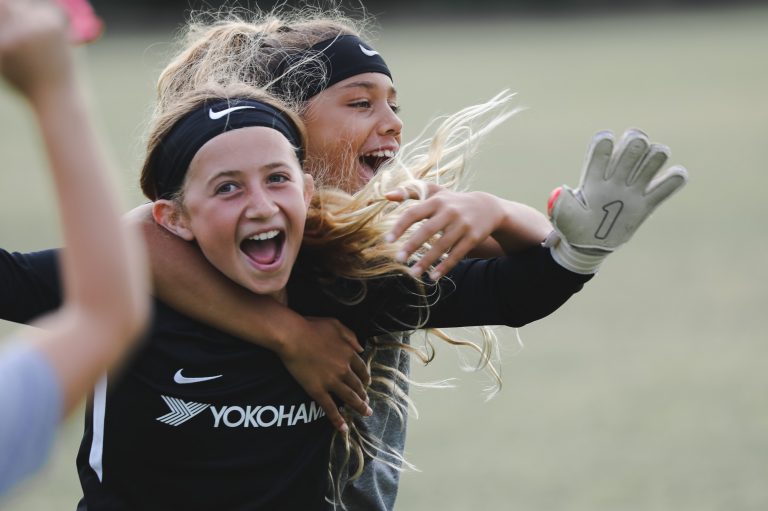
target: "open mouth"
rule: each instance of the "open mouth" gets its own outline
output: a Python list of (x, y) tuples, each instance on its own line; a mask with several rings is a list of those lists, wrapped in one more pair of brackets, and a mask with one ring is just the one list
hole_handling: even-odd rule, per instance
[(369, 173), (371, 177), (377, 173), (379, 169), (395, 156), (395, 152), (391, 150), (379, 150), (361, 155), (358, 159), (361, 166)]
[(280, 262), (285, 242), (285, 232), (276, 229), (252, 235), (241, 242), (240, 249), (257, 268), (263, 270), (268, 270)]

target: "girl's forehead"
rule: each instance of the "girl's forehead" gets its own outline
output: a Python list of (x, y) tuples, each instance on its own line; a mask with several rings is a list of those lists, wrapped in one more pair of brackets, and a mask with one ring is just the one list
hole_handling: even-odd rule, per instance
[(272, 128), (258, 126), (238, 129), (226, 132), (213, 138), (204, 144), (194, 157), (190, 165), (190, 178), (225, 171), (243, 171), (267, 169), (282, 165), (296, 168), (300, 173), (300, 167), (295, 153), (295, 149), (285, 136)]
[(361, 89), (367, 90), (371, 92), (384, 93), (389, 96), (396, 96), (397, 92), (390, 77), (382, 73), (368, 72), (352, 76), (333, 85), (318, 95), (319, 96), (326, 92), (331, 92), (342, 93), (346, 91)]

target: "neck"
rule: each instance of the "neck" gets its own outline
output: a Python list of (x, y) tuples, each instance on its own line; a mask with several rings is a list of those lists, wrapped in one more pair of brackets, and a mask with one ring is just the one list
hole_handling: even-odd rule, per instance
[(287, 288), (282, 289), (266, 295), (272, 297), (276, 301), (284, 305), (287, 305), (288, 301)]

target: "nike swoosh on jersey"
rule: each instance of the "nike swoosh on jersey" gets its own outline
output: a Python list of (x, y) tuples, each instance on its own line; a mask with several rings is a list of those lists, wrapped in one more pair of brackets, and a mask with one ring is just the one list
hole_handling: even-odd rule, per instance
[(225, 109), (218, 112), (214, 112), (212, 108), (209, 109), (209, 116), (211, 120), (217, 120), (235, 111), (243, 109), (252, 109), (256, 107), (244, 105), (242, 106), (238, 106)]
[(187, 384), (196, 383), (213, 380), (221, 377), (222, 375), (209, 376), (203, 377), (186, 377), (182, 375), (183, 368), (177, 371), (174, 376), (174, 381), (179, 384)]
[(359, 45), (359, 46), (361, 50), (364, 54), (368, 56), (372, 56), (379, 55), (379, 52), (369, 49), (366, 48), (360, 44)]

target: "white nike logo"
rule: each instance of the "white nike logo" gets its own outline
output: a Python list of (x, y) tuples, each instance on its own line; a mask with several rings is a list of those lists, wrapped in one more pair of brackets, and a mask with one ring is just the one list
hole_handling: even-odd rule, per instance
[(227, 115), (232, 112), (243, 109), (252, 109), (256, 107), (250, 106), (245, 105), (243, 106), (238, 106), (225, 109), (218, 112), (214, 112), (212, 108), (209, 111), (209, 117), (213, 120), (217, 120)]
[(222, 375), (211, 376), (203, 377), (186, 377), (182, 375), (183, 368), (177, 371), (174, 376), (174, 381), (179, 384), (186, 384), (197, 383), (211, 380), (216, 379), (221, 377)]
[(376, 50), (371, 50), (364, 47), (360, 44), (359, 45), (359, 46), (361, 50), (364, 54), (368, 56), (372, 56), (379, 55), (379, 52), (375, 51)]

